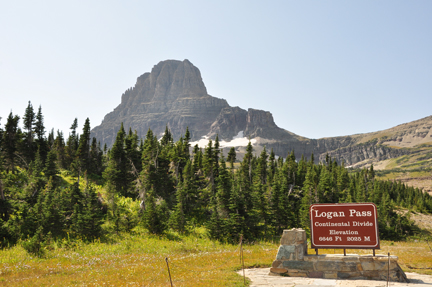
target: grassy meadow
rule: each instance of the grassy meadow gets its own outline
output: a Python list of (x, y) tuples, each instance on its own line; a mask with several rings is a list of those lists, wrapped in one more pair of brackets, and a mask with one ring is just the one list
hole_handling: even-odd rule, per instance
[[(27, 253), (19, 244), (13, 247), (0, 250), (0, 286), (170, 286), (166, 258), (170, 266), (170, 270), (174, 286), (244, 286), (243, 278), (234, 272), (242, 268), (239, 245), (229, 245), (209, 240), (205, 234), (205, 230), (199, 229), (187, 236), (169, 233), (161, 237), (149, 235), (145, 230), (137, 229), (132, 233), (112, 236), (103, 240), (88, 243), (64, 240), (60, 242), (53, 242), (46, 248), (43, 257), (35, 257)], [(397, 242), (383, 241), (377, 254), (388, 254), (399, 256), (399, 263), (404, 271), (432, 275), (432, 251), (426, 241), (417, 241)], [(279, 244), (276, 239), (275, 242), (256, 242), (243, 245), (244, 268), (269, 267), (275, 258)], [(319, 250), (320, 254), (344, 253), (342, 249)], [(347, 253), (372, 254), (372, 250), (347, 250)], [(309, 254), (315, 254), (314, 250), (309, 250)]]

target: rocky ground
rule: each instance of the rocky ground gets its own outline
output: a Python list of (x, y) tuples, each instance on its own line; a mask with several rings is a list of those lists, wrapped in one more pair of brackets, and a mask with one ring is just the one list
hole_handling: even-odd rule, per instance
[[(325, 279), (318, 279), (299, 277), (286, 277), (269, 275), (270, 268), (258, 268), (254, 269), (245, 269), (245, 276), (251, 280), (251, 287), (257, 287), (270, 286), (274, 287), (283, 286), (294, 286), (298, 287), (303, 286), (351, 286), (356, 287), (365, 286), (376, 287), (380, 286), (411, 287), (417, 287), (432, 286), (432, 276), (413, 273), (406, 273), (406, 274), (411, 283), (407, 283), (389, 282), (388, 286), (386, 281), (368, 280)], [(237, 273), (243, 276), (243, 272), (241, 270)]]
[[(414, 221), (415, 224), (419, 227), (423, 229), (426, 229), (432, 232), (432, 215), (425, 214), (413, 212), (410, 215), (410, 219)], [(409, 211), (407, 210), (398, 210), (397, 212), (401, 214), (405, 214)]]

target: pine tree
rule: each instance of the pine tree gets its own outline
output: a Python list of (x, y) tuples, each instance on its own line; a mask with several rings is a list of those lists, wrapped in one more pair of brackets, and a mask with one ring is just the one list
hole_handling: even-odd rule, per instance
[(37, 201), (38, 196), (40, 192), (45, 186), (47, 182), (47, 178), (45, 177), (43, 173), (45, 165), (42, 159), (41, 153), (39, 149), (36, 154), (35, 159), (30, 165), (29, 170), (30, 177), (29, 182), (25, 189), (25, 192), (30, 199), (29, 200), (30, 203), (33, 204)]
[(206, 225), (209, 232), (210, 238), (213, 239), (221, 241), (227, 241), (227, 239), (225, 235), (225, 228), (223, 219), (221, 219), (217, 209), (215, 202), (212, 202), (211, 207), (211, 215)]
[(90, 167), (90, 173), (98, 175), (102, 175), (103, 169), (103, 152), (100, 147), (100, 142), (97, 142), (96, 138), (94, 137), (93, 137), (90, 150), (90, 162), (91, 160)]
[(190, 147), (190, 143), (191, 137), (188, 127), (187, 126), (184, 138), (184, 150), (183, 152), (185, 156), (186, 154), (186, 159), (190, 159), (190, 150), (189, 152)]
[[(48, 182), (44, 189), (41, 193), (38, 199), (41, 204), (40, 214), (39, 225), (43, 227), (43, 234), (46, 235), (50, 234), (52, 236), (57, 237), (61, 237), (64, 233), (65, 218), (63, 214), (64, 212), (63, 207), (64, 209), (65, 204), (64, 200), (61, 196), (61, 192), (56, 188), (56, 184), (51, 176), (48, 181)], [(38, 210), (37, 208), (34, 210)]]
[(173, 138), (171, 132), (168, 127), (167, 125), (163, 136), (160, 141), (161, 145), (163, 146), (172, 145), (173, 142)]
[(142, 155), (142, 151), (139, 146), (139, 138), (136, 130), (133, 134), (131, 129), (129, 129), (129, 133), (125, 139), (125, 147), (126, 157), (129, 162), (131, 166), (131, 171), (132, 171), (130, 180), (135, 180), (138, 176), (140, 173), (142, 169), (142, 161), (141, 157)]
[(267, 159), (268, 157), (265, 146), (262, 152), (261, 151), (260, 157), (258, 161), (257, 171), (259, 179), (262, 185), (266, 185), (267, 181)]
[(198, 144), (197, 143), (194, 147), (193, 154), (194, 154), (193, 158), (193, 162), (194, 172), (197, 174), (202, 174), (203, 172), (203, 155), (201, 150), (198, 146)]
[(149, 129), (143, 144), (142, 161), (142, 171), (140, 177), (140, 181), (142, 186), (140, 198), (145, 200), (145, 193), (152, 189), (155, 196), (164, 200), (169, 208), (173, 207), (175, 200), (175, 180), (170, 171), (170, 167), (171, 161), (169, 157), (173, 148), (171, 144), (167, 144), (164, 146), (160, 145), (157, 139)]
[(275, 158), (275, 154), (272, 147), (270, 154), (268, 161), (269, 161), (268, 172), (268, 180), (270, 184), (271, 185), (274, 176), (276, 172), (276, 165)]
[(151, 190), (157, 179), (158, 158), (159, 152), (159, 146), (157, 141), (154, 136), (150, 128), (146, 135), (145, 139), (143, 143), (142, 154), (142, 169), (140, 177), (141, 178), (140, 183), (141, 183), (140, 200), (144, 203), (142, 206), (145, 211), (146, 207), (145, 204), (147, 196), (146, 194)]
[(320, 202), (317, 194), (317, 188), (315, 180), (316, 174), (314, 166), (309, 166), (303, 186), (303, 197), (301, 201), (300, 214), (300, 222), (302, 226), (305, 230), (310, 230), (309, 208), (311, 204)]
[(54, 141), (53, 148), (56, 151), (57, 159), (58, 166), (63, 169), (69, 168), (69, 167), (66, 162), (66, 155), (65, 144), (62, 132), (58, 130), (57, 132), (57, 136)]
[(218, 135), (216, 135), (214, 147), (213, 152), (213, 175), (215, 179), (218, 177), (219, 173), (219, 154), (221, 153), (220, 148), (219, 138)]
[(237, 242), (241, 235), (246, 235), (245, 238), (252, 239), (247, 230), (245, 218), (246, 212), (245, 208), (244, 199), (240, 192), (238, 184), (235, 183), (233, 186), (232, 191), (230, 195), (229, 212), (229, 217), (226, 223), (226, 240), (231, 243)]
[(231, 170), (235, 169), (234, 168), (234, 163), (236, 160), (236, 152), (234, 147), (231, 147), (231, 148), (228, 154), (227, 158), (227, 162), (231, 163), (230, 164)]
[(66, 165), (69, 167), (75, 159), (76, 153), (78, 146), (79, 140), (79, 136), (76, 132), (76, 130), (78, 126), (78, 122), (77, 118), (75, 118), (73, 123), (70, 128), (71, 132), (67, 140), (66, 147)]
[(171, 225), (176, 231), (184, 232), (187, 222), (199, 223), (203, 223), (205, 218), (204, 217), (202, 208), (203, 206), (203, 198), (201, 198), (198, 192), (198, 188), (195, 181), (195, 177), (190, 159), (186, 164), (184, 171), (184, 178), (182, 182), (178, 185), (176, 193), (176, 204), (174, 208), (174, 211), (170, 219)]
[(321, 203), (330, 203), (334, 202), (333, 193), (333, 187), (331, 179), (331, 175), (327, 168), (323, 167), (321, 172), (320, 174), (319, 183), (317, 187), (318, 196), (320, 204)]
[(215, 180), (214, 167), (215, 169), (215, 158), (213, 144), (212, 140), (210, 138), (209, 142), (204, 151), (203, 162), (204, 176), (208, 179), (211, 196), (214, 196), (215, 194), (216, 187)]
[(9, 216), (11, 208), (10, 204), (5, 195), (3, 179), (4, 179), (3, 158), (1, 152), (0, 155), (0, 247), (4, 247), (11, 240), (11, 236), (5, 225), (9, 219)]
[(217, 181), (217, 190), (216, 199), (217, 209), (221, 214), (222, 218), (227, 218), (229, 211), (230, 200), (232, 185), (232, 178), (227, 169), (225, 161), (222, 155), (220, 166), (219, 175)]
[(283, 168), (283, 171), (287, 178), (287, 182), (291, 187), (291, 188), (295, 186), (296, 185), (297, 165), (295, 155), (293, 149), (289, 155), (288, 155), (284, 164), (282, 168)]
[[(180, 186), (177, 192), (177, 203), (174, 208), (174, 209), (170, 216), (169, 221), (169, 225), (172, 229), (181, 233), (184, 233), (186, 230), (186, 222), (185, 209), (184, 205), (185, 197), (183, 190)], [(179, 184), (182, 185), (182, 183)]]
[(126, 153), (124, 147), (125, 132), (122, 124), (120, 129), (117, 134), (116, 139), (110, 152), (108, 165), (103, 174), (104, 179), (111, 184), (113, 192), (114, 192), (123, 196), (131, 196), (130, 191), (132, 184), (129, 179), (130, 177), (130, 163), (126, 157)]
[(361, 202), (366, 202), (367, 195), (366, 194), (366, 188), (363, 174), (359, 173), (357, 177), (356, 178), (356, 202), (363, 203)]
[(14, 172), (16, 164), (16, 151), (17, 151), (20, 139), (20, 132), (18, 127), (18, 123), (20, 118), (17, 115), (13, 116), (12, 111), (8, 117), (4, 132), (3, 131), (2, 147), (5, 163), (5, 167), (7, 172), (11, 171)]
[(54, 133), (54, 128), (52, 128), (48, 135), (47, 141), (48, 147), (48, 149), (52, 149), (53, 147), (55, 138)]
[(238, 175), (238, 194), (240, 202), (237, 205), (238, 210), (240, 213), (240, 218), (243, 218), (245, 226), (244, 226), (242, 234), (249, 240), (256, 239), (258, 231), (256, 227), (255, 222), (257, 222), (257, 216), (256, 211), (254, 208), (253, 195), (252, 182), (254, 166), (253, 149), (250, 141), (246, 149), (246, 154), (245, 154), (241, 163)]
[(298, 164), (297, 171), (297, 177), (296, 175), (297, 181), (296, 180), (297, 184), (301, 189), (303, 187), (303, 183), (305, 180), (306, 175), (308, 166), (306, 160), (303, 155), (302, 156)]
[(79, 141), (78, 147), (76, 153), (76, 159), (78, 175), (78, 178), (91, 168), (90, 147), (90, 123), (89, 118), (87, 118), (84, 125), (83, 130), (83, 134), (80, 136)]
[(146, 201), (146, 209), (143, 215), (143, 225), (150, 233), (155, 234), (161, 234), (165, 232), (167, 228), (168, 216), (168, 208), (164, 200), (157, 200), (153, 190), (149, 190), (147, 194)]
[(85, 190), (82, 195), (79, 201), (74, 205), (74, 209), (73, 214), (71, 218), (71, 230), (77, 235), (83, 238), (88, 239), (92, 239), (100, 237), (102, 230), (101, 228), (103, 215), (100, 204), (99, 204), (95, 188), (91, 185), (87, 185)]
[[(3, 185), (4, 172), (3, 163), (3, 158), (1, 152), (0, 154), (0, 199), (3, 203), (6, 200), (5, 197)], [(4, 219), (7, 217), (5, 209), (0, 209), (0, 218)]]
[(270, 199), (271, 219), (271, 224), (275, 231), (275, 234), (279, 234), (284, 229), (291, 225), (293, 221), (289, 201), (289, 190), (286, 178), (282, 170), (278, 170), (274, 177), (272, 182)]
[(34, 160), (35, 153), (34, 140), (33, 127), (35, 123), (36, 120), (34, 111), (31, 102), (29, 101), (23, 118), (25, 134), (24, 137), (25, 137), (24, 142), (24, 156), (27, 162), (29, 163), (33, 160)]
[(41, 106), (39, 106), (38, 112), (36, 115), (36, 120), (34, 126), (34, 131), (36, 136), (36, 140), (37, 148), (38, 149), (43, 162), (47, 159), (46, 158), (48, 151), (48, 144), (45, 135), (44, 116), (43, 118)]
[(46, 178), (48, 179), (52, 178), (53, 182), (54, 186), (57, 178), (57, 174), (59, 173), (56, 162), (57, 158), (57, 155), (55, 150), (51, 150), (48, 152), (47, 159), (45, 165), (45, 167), (43, 171)]

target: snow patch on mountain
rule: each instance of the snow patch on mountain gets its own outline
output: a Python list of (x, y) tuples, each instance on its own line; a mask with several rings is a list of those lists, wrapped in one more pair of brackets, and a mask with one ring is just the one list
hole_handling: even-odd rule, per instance
[[(248, 138), (244, 137), (244, 133), (245, 132), (241, 131), (235, 136), (234, 136), (232, 140), (227, 142), (228, 141), (221, 141), (219, 142), (220, 146), (220, 148), (235, 147), (247, 146), (249, 142)], [(195, 146), (197, 143), (200, 148), (204, 148), (208, 145), (209, 141), (209, 137), (208, 136), (204, 136), (199, 140), (194, 142), (190, 142), (191, 146)], [(254, 145), (257, 141), (256, 139), (250, 139), (251, 144)]]

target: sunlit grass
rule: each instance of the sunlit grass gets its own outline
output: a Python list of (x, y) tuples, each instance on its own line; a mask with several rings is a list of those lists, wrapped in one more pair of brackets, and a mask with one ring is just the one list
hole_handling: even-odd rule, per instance
[[(151, 236), (142, 231), (138, 231), (133, 234), (127, 234), (120, 236), (114, 236), (111, 243), (94, 242), (86, 244), (78, 242), (74, 248), (54, 248), (46, 252), (45, 258), (35, 258), (28, 254), (20, 245), (0, 251), (0, 286), (4, 283), (8, 286), (33, 286), (102, 285), (121, 286), (125, 285), (150, 286), (159, 286), (169, 284), (169, 280), (166, 259), (167, 257), (170, 265), (172, 279), (176, 286), (243, 286), (243, 279), (234, 272), (241, 268), (239, 246), (214, 242), (199, 234), (191, 236), (180, 236), (173, 233), (163, 237)], [(246, 266), (269, 266), (275, 255), (277, 246), (273, 244), (260, 243), (255, 245), (246, 245), (244, 250)]]
[[(381, 241), (381, 249), (376, 251), (376, 255), (383, 255), (387, 256), (389, 252), (391, 256), (398, 256), (398, 262), (401, 268), (406, 272), (414, 272), (423, 274), (432, 275), (432, 244), (425, 241), (420, 241), (416, 241), (399, 242), (387, 241)], [(373, 250), (359, 249), (347, 249), (346, 254), (352, 254), (369, 255), (373, 254)], [(318, 254), (343, 254), (343, 249), (320, 249)], [(309, 249), (309, 254), (315, 254), (315, 250)]]
[[(69, 244), (67, 248), (60, 242), (51, 245), (44, 258), (38, 258), (30, 255), (19, 245), (0, 251), (0, 285), (11, 286), (169, 286), (169, 279), (166, 259), (167, 257), (174, 286), (243, 286), (243, 278), (234, 272), (241, 269), (239, 245), (222, 244), (208, 239), (203, 230), (197, 230), (195, 234), (187, 236), (170, 233), (162, 237), (150, 235), (142, 230), (136, 230), (134, 233), (114, 236), (104, 242), (95, 241), (90, 243), (76, 242)], [(432, 254), (426, 242), (397, 242), (383, 241), (377, 254), (388, 254), (399, 256), (399, 263), (404, 271), (432, 274)], [(245, 268), (262, 267), (269, 267), (275, 258), (279, 243), (261, 242), (243, 245), (244, 262)], [(320, 254), (344, 253), (339, 249), (319, 250)], [(372, 254), (372, 250), (347, 250), (347, 253), (366, 254)], [(308, 253), (313, 255), (316, 251), (310, 249)]]

